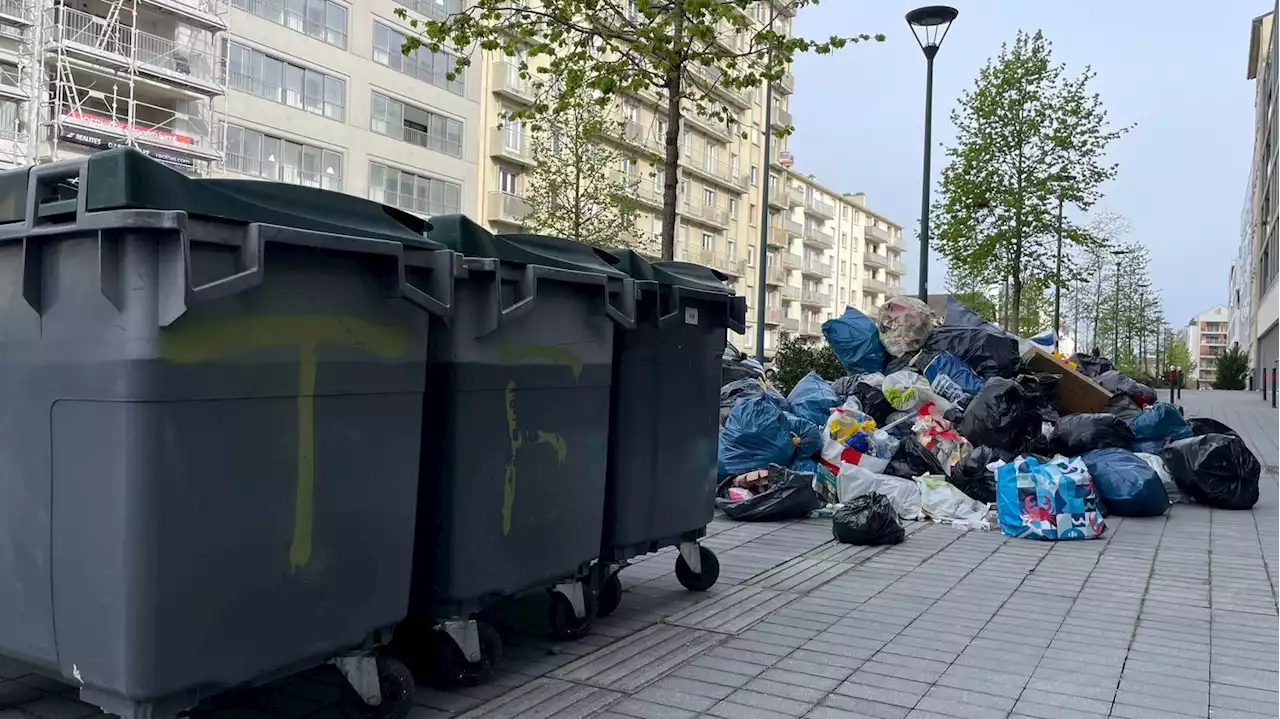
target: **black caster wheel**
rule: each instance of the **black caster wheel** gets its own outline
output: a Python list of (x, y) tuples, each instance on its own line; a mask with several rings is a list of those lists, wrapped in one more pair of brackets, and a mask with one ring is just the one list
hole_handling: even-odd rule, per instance
[(548, 620), (552, 636), (557, 639), (566, 640), (576, 640), (581, 638), (589, 632), (591, 623), (595, 616), (596, 606), (595, 597), (589, 588), (584, 586), (583, 593), (586, 611), (582, 618), (576, 617), (571, 603), (567, 597), (558, 592), (552, 592), (548, 615)]
[(701, 563), (701, 573), (695, 573), (688, 565), (682, 555), (677, 558), (675, 569), (677, 579), (682, 586), (691, 591), (705, 591), (716, 583), (720, 570), (717, 556), (711, 550), (700, 545), (698, 549)]
[(413, 676), (409, 669), (400, 661), (390, 657), (378, 656), (377, 661), (378, 676), (381, 693), (381, 703), (376, 706), (368, 705), (348, 684), (339, 703), (339, 708), (342, 716), (347, 719), (406, 719), (411, 709), (415, 690), (415, 684)]
[(481, 657), (479, 662), (469, 662), (455, 642), (441, 631), (437, 633), (441, 654), (438, 664), (438, 679), (440, 685), (447, 688), (477, 686), (489, 680), (503, 652), (502, 640), (496, 628), (485, 622), (477, 622), (477, 626)]
[(605, 618), (612, 614), (620, 604), (623, 591), (618, 574), (614, 573), (609, 577), (601, 588), (596, 599), (596, 618)]

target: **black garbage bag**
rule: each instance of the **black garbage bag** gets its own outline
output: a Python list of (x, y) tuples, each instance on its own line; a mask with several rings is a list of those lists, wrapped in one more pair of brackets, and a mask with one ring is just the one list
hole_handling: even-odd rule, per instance
[(1157, 396), (1154, 389), (1131, 378), (1116, 370), (1110, 370), (1101, 374), (1094, 378), (1095, 382), (1113, 393), (1123, 393), (1141, 401), (1148, 405), (1157, 403)]
[(923, 349), (896, 357), (886, 353), (886, 362), (882, 374), (888, 375), (901, 370), (910, 370), (922, 374), (925, 368), (939, 353), (935, 350)]
[(838, 400), (837, 406), (842, 405), (849, 397), (854, 396), (854, 389), (857, 383), (857, 376), (844, 376), (833, 381), (830, 386), (831, 390), (836, 396)]
[(1089, 354), (1075, 353), (1068, 360), (1076, 364), (1077, 370), (1088, 377), (1093, 378), (1097, 377), (1105, 372), (1114, 370), (1114, 366), (1109, 359), (1102, 357), (1096, 357)]
[(900, 543), (905, 540), (905, 533), (897, 513), (889, 499), (883, 495), (874, 492), (856, 497), (846, 504), (840, 506), (833, 515), (832, 530), (834, 538), (841, 543), (860, 545), (888, 545)]
[(853, 396), (857, 398), (862, 407), (863, 412), (869, 415), (876, 420), (878, 426), (885, 426), (890, 416), (896, 412), (895, 408), (889, 403), (880, 389), (870, 384), (863, 382), (858, 382), (853, 389)]
[(1143, 410), (1132, 397), (1126, 394), (1120, 393), (1114, 395), (1107, 403), (1105, 407), (1105, 412), (1116, 416), (1127, 422), (1131, 422), (1140, 415), (1142, 414)]
[(1011, 378), (1015, 376), (1020, 365), (1017, 339), (991, 326), (955, 326), (943, 325), (931, 331), (921, 352), (930, 354), (929, 361), (940, 352), (946, 351), (960, 359), (982, 378), (1002, 377)]
[(1022, 454), (1041, 431), (1041, 421), (1040, 412), (1024, 389), (1016, 381), (995, 377), (987, 381), (965, 410), (958, 432), (975, 446), (983, 445)]
[(1210, 434), (1221, 434), (1235, 436), (1240, 436), (1237, 432), (1223, 423), (1215, 419), (1209, 418), (1194, 417), (1192, 418), (1187, 418), (1186, 422), (1194, 436), (1200, 436)]
[(994, 503), (996, 499), (996, 481), (994, 471), (987, 469), (987, 465), (1000, 460), (1012, 462), (1016, 454), (985, 446), (977, 446), (963, 459), (955, 465), (948, 481), (972, 499), (987, 503)]
[(749, 397), (763, 395), (770, 399), (782, 410), (788, 409), (785, 397), (775, 389), (767, 385), (758, 378), (751, 377), (737, 380), (723, 385), (720, 391), (720, 426), (723, 427), (735, 404), (740, 400)]
[(751, 522), (784, 521), (806, 517), (810, 512), (824, 506), (813, 489), (814, 473), (794, 471), (773, 463), (769, 468), (770, 487), (749, 499), (741, 501), (732, 501), (727, 495), (732, 479), (728, 478), (720, 483), (717, 493), (716, 506), (725, 512), (730, 520)]
[(899, 444), (883, 473), (908, 479), (912, 479), (921, 475), (939, 475), (946, 476), (946, 472), (935, 456), (923, 447), (913, 435), (907, 435)]
[(1122, 420), (1114, 415), (1103, 413), (1082, 413), (1065, 416), (1059, 421), (1049, 438), (1052, 451), (1070, 457), (1077, 457), (1088, 451), (1112, 447), (1127, 449), (1134, 444), (1136, 437), (1132, 429)]
[(1060, 415), (1058, 403), (1058, 388), (1061, 375), (1049, 373), (1020, 374), (1016, 380), (1026, 392), (1036, 406), (1043, 421), (1050, 422), (1057, 422)]
[(1177, 487), (1195, 502), (1220, 509), (1251, 509), (1258, 500), (1261, 464), (1238, 435), (1208, 434), (1175, 441), (1167, 444), (1161, 456)]

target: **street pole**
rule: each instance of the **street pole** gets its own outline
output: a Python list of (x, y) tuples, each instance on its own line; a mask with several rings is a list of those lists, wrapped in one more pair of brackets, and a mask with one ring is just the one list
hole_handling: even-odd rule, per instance
[(1120, 261), (1117, 257), (1116, 268), (1114, 303), (1114, 308), (1113, 349), (1112, 358), (1113, 363), (1117, 361), (1119, 344), (1120, 330)]
[(930, 173), (931, 157), (931, 124), (934, 60), (939, 46), (927, 46), (924, 50), (927, 62), (923, 166), (921, 201), (920, 260), (918, 297), (923, 303), (928, 301), (928, 259), (930, 235), (929, 218)]
[(1059, 337), (1061, 330), (1060, 310), (1061, 300), (1062, 270), (1063, 236), (1063, 199), (1059, 193), (1058, 202), (1057, 235), (1054, 304), (1053, 325), (1055, 350), (1059, 349)]
[(755, 340), (755, 359), (763, 365), (764, 359), (765, 331), (767, 307), (767, 275), (768, 253), (769, 211), (768, 199), (771, 181), (771, 160), (772, 132), (771, 128), (772, 112), (772, 83), (766, 81), (763, 154), (763, 176), (761, 180), (762, 193), (760, 203), (761, 209), (759, 247), (757, 254), (758, 265)]

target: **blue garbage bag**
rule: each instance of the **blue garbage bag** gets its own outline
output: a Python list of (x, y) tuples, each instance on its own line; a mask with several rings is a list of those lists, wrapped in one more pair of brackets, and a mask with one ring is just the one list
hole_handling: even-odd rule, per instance
[(839, 405), (839, 399), (828, 382), (812, 370), (798, 382), (788, 395), (786, 399), (792, 413), (815, 424), (825, 426), (831, 409)]
[(943, 351), (934, 357), (925, 369), (924, 374), (931, 384), (940, 375), (944, 375), (950, 378), (966, 395), (976, 395), (983, 385), (983, 380), (975, 373), (961, 360), (949, 352)]
[(855, 308), (848, 307), (842, 316), (823, 322), (822, 333), (841, 363), (850, 374), (880, 372), (884, 367), (885, 358), (876, 323)]
[(1086, 452), (1082, 456), (1108, 514), (1129, 517), (1149, 517), (1160, 516), (1166, 512), (1170, 504), (1167, 491), (1157, 472), (1144, 460), (1128, 450), (1117, 448), (1105, 448)]
[(783, 411), (770, 399), (761, 395), (740, 399), (733, 408), (719, 437), (718, 456), (718, 472), (721, 478), (765, 468), (772, 464), (789, 465), (794, 452), (791, 425)]
[(1176, 440), (1192, 436), (1192, 431), (1189, 425), (1175, 405), (1165, 402), (1160, 402), (1151, 406), (1130, 421), (1130, 425), (1136, 437), (1140, 440)]
[(791, 431), (795, 438), (792, 442), (795, 444), (794, 453), (795, 458), (809, 458), (821, 453), (823, 446), (823, 429), (806, 418), (790, 413), (784, 413)]

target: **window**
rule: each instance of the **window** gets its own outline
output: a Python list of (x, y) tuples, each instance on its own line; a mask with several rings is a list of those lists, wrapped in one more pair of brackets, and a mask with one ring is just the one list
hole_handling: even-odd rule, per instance
[(498, 188), (501, 193), (512, 195), (518, 195), (519, 175), (520, 174), (504, 168), (499, 168)]
[(730, 160), (729, 165), (731, 174), (735, 179), (740, 173), (740, 158), (738, 154), (732, 153), (730, 156)]
[(756, 204), (749, 204), (748, 215), (748, 224), (753, 227), (757, 225), (758, 210)]
[(413, 174), (374, 162), (370, 164), (369, 199), (409, 211), (425, 215), (458, 214), (461, 210), (462, 185), (458, 183)]
[(708, 206), (716, 206), (716, 193), (712, 188), (704, 187), (703, 192), (703, 203)]
[[(373, 32), (373, 61), (414, 78), (461, 96), (465, 95), (465, 79), (462, 73), (457, 67), (457, 58), (447, 53), (433, 53), (425, 47), (420, 47), (406, 56), (401, 51), (406, 36), (399, 31), (381, 23), (375, 22)], [(447, 78), (450, 73), (458, 73), (457, 78), (451, 81)]]
[(288, 63), (257, 50), (234, 43), (228, 45), (230, 86), (234, 89), (280, 104), (300, 109), (338, 121), (345, 121), (345, 103), (346, 81), (321, 72)]
[(634, 122), (638, 122), (639, 118), (639, 109), (637, 105), (631, 102), (624, 101), (621, 106), (622, 115), (625, 120)]
[(844, 274), (847, 273), (847, 263), (844, 259), (840, 261), (839, 270), (840, 274)]
[(708, 251), (714, 250), (714, 234), (703, 232), (701, 236), (701, 246), (703, 250)]
[(375, 92), (372, 95), (371, 128), (373, 132), (402, 140), (453, 157), (462, 158), (463, 126), (460, 121), (404, 103)]
[(730, 197), (728, 203), (728, 208), (730, 217), (737, 220), (739, 204), (737, 198)]
[(345, 6), (329, 0), (231, 0), (231, 6), (295, 31), (343, 49), (347, 49), (347, 36), (348, 12)]
[(0, 138), (13, 139), (16, 134), (23, 131), (23, 127), (21, 107), (19, 103), (9, 100), (0, 99)]
[(669, 124), (665, 119), (655, 119), (653, 126), (655, 140), (665, 143), (665, 139)]
[(343, 190), (343, 155), (337, 152), (285, 139), (235, 125), (228, 125), (226, 129), (225, 167), (234, 172), (269, 180), (339, 191)]
[(628, 157), (622, 157), (620, 161), (620, 171), (629, 178), (636, 173), (636, 162), (634, 158)]
[(749, 173), (750, 183), (752, 186), (758, 185), (759, 179), (759, 167), (753, 164), (750, 167)]
[(748, 247), (747, 254), (747, 265), (753, 267), (755, 266), (756, 251), (756, 247)]
[(732, 239), (728, 239), (726, 243), (728, 257), (732, 259), (736, 257), (736, 248), (737, 244), (736, 240)]
[(449, 15), (461, 12), (462, 8), (462, 0), (397, 0), (397, 4), (401, 5), (433, 20), (445, 20)]
[(850, 217), (850, 208), (846, 205), (842, 205), (841, 210), (842, 218), (847, 219)]
[(848, 248), (849, 244), (848, 233), (845, 231), (841, 231), (841, 244), (842, 248)]

